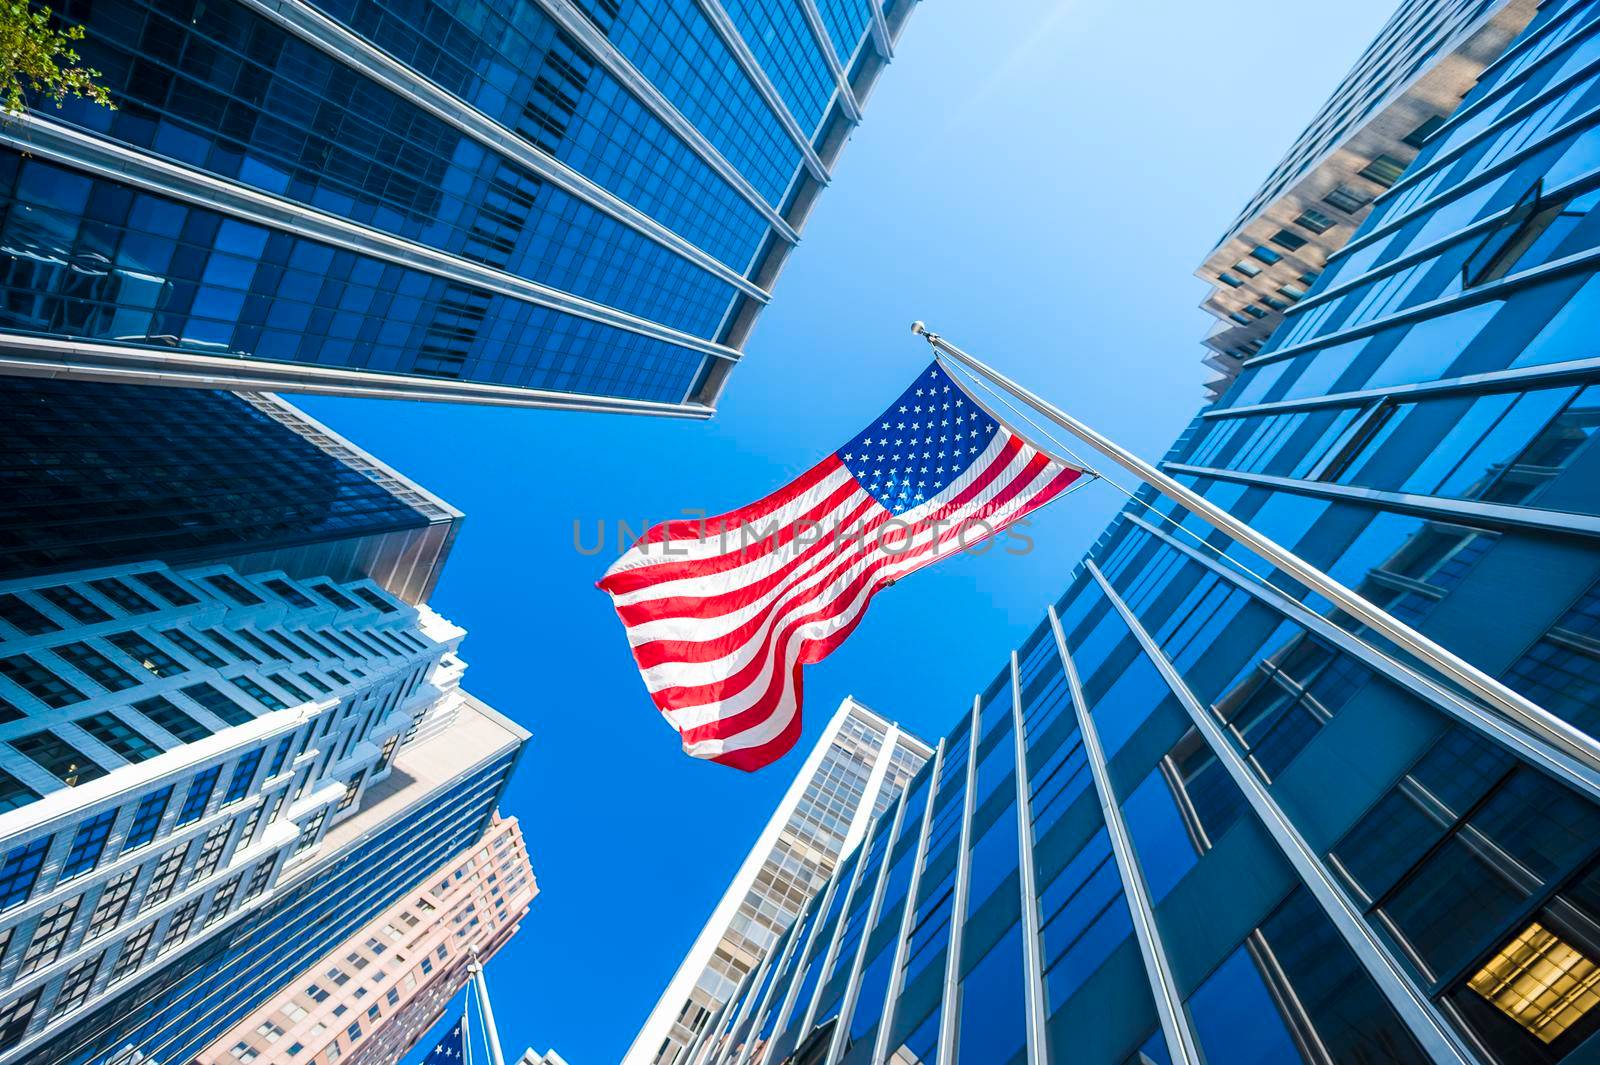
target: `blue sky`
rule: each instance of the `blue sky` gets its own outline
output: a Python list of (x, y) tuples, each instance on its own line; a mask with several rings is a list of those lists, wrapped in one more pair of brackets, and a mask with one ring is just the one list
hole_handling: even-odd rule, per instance
[[(832, 710), (847, 693), (932, 740), (938, 737), (1032, 626), (1119, 502), (1111, 488), (1092, 485), (1034, 518), (1032, 554), (955, 558), (884, 591), (848, 644), (807, 673), (806, 737), (792, 755), (754, 776), (686, 758), (647, 700), (614, 613), (593, 584), (614, 553), (618, 519), (638, 527), (694, 507), (717, 513), (763, 495), (844, 442), (898, 394), (929, 356), (907, 327), (918, 318), (1148, 457), (1159, 456), (1200, 405), (1203, 284), (1190, 272), (1393, 9), (1395, 0), (1348, 0), (1337, 7), (1263, 0), (1201, 5), (1190, 0), (932, 0), (920, 6), (782, 277), (710, 424), (460, 406), (301, 397), (305, 409), (463, 509), (468, 516), (433, 606), (467, 628), (468, 687), (534, 733), (504, 810), (521, 818), (542, 890), (519, 935), (488, 968), (506, 1054), (554, 1047), (575, 1065), (617, 1062)], [(574, 550), (574, 521), (591, 544), (602, 519), (613, 542), (598, 556)]]

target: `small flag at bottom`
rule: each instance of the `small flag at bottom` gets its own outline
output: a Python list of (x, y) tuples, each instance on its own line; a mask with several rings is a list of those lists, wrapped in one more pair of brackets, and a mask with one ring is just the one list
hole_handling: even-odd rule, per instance
[(802, 666), (823, 659), (847, 639), (876, 591), (919, 569), (994, 535), (1065, 491), (1084, 471), (1053, 461), (993, 417), (935, 361), (875, 422), (793, 482), (756, 503), (717, 517), (656, 525), (610, 567), (598, 586), (611, 595), (652, 699), (680, 737), (686, 753), (752, 772), (788, 752), (801, 734)]
[(458, 1019), (428, 1055), (422, 1065), (460, 1065), (464, 1060), (464, 1017)]

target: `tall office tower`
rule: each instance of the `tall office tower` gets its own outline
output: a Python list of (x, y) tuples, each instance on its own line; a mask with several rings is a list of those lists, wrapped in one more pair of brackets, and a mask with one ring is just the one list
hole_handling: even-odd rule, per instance
[(1537, 0), (1405, 0), (1196, 270), (1196, 275), (1214, 287), (1201, 306), (1217, 319), (1204, 341), (1207, 351), (1203, 363), (1219, 373), (1206, 386), (1210, 399), (1218, 398), (1238, 374), (1243, 361), (1258, 353), (1289, 307), (1304, 297), (1334, 253), (1343, 247), (1370, 211), (1374, 198), (1390, 187), (1435, 130), (1450, 117), (1486, 67), (1493, 63), (1529, 22), (1538, 6)]
[(928, 745), (848, 696), (833, 716), (626, 1054), (623, 1065), (671, 1065), (683, 1062), (682, 1051), (703, 1030), (707, 1020), (722, 1005), (833, 872), (840, 859), (858, 845), (869, 822), (891, 803), (932, 753)]
[(517, 820), (495, 817), (483, 837), (450, 859), (423, 884), (333, 948), (196, 1056), (197, 1065), (235, 1065), (254, 1061), (317, 1065), (395, 1065), (443, 1014), (470, 977), (469, 962), (475, 957), (486, 963), (512, 936), (538, 890)]
[(329, 0), (67, 1), (64, 15), (87, 30), (82, 60), (100, 70), (118, 111), (76, 102), (19, 116), (0, 132), (0, 371), (184, 385), (401, 397), (707, 417), (916, 0)]
[[(0, 969), (0, 1063), (186, 1060), (251, 1008), (482, 834), (525, 734), (455, 690), (462, 669), (454, 651), (464, 633), (427, 609), (407, 606), (367, 582), (299, 581), (280, 573), (249, 576), (216, 564), (177, 571), (156, 562), (0, 583)], [(455, 716), (449, 735), (418, 743), (421, 727), (440, 712)]]
[(1062, 595), (942, 743), (937, 757), (866, 839), (709, 1028), (693, 1062), (747, 1062), (940, 1064), (1198, 1062), (1574, 1065), (1600, 1056), (1600, 453), (1600, 211), (1600, 7), (1591, 0), (1546, 0), (1532, 24), (1442, 125), (1219, 405), (1199, 415), (1165, 460), (1170, 473), (1535, 703), (1469, 696), (1161, 497), (1147, 493), (1117, 518)]
[(461, 513), (288, 404), (270, 395), (164, 389), (44, 379), (0, 378), (0, 572), (0, 580), (156, 560), (177, 564), (222, 561), (243, 572), (282, 571), (294, 578), (370, 579), (410, 603), (425, 602), (438, 578), (462, 518)]

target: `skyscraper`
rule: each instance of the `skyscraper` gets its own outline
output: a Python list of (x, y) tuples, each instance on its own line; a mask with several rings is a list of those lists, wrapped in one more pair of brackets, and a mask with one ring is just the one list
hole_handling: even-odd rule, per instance
[(196, 1056), (199, 1065), (284, 1061), (300, 1065), (395, 1065), (437, 1021), (470, 978), (469, 964), (475, 957), (486, 963), (512, 936), (538, 890), (517, 820), (496, 817), (482, 837), (430, 875), (425, 883), (345, 939)]
[(1220, 373), (1206, 387), (1215, 400), (1238, 374), (1242, 361), (1258, 353), (1290, 305), (1303, 298), (1332, 255), (1348, 241), (1381, 192), (1391, 186), (1426, 141), (1454, 111), (1486, 67), (1497, 59), (1528, 23), (1538, 6), (1534, 0), (1405, 0), (1195, 271), (1213, 288), (1201, 306), (1217, 319), (1206, 338), (1205, 364)]
[[(281, 573), (247, 576), (217, 564), (178, 571), (147, 563), (0, 584), (0, 790), (0, 1061), (91, 1061), (129, 1045), (158, 1058), (197, 1048), (301, 967), (481, 834), (525, 734), (459, 693), (461, 630), (424, 607), (406, 606), (369, 582), (299, 581)], [(449, 737), (416, 743), (422, 725), (438, 714), (454, 717)], [(418, 834), (404, 851), (373, 851), (377, 839)]]
[(151, 561), (179, 564), (221, 561), (242, 572), (282, 571), (294, 578), (324, 577), (342, 581), (368, 577), (411, 604), (426, 601), (439, 576), (462, 518), (462, 513), (293, 407), (271, 395), (0, 377), (0, 569), (0, 580)]
[(190, 0), (70, 1), (64, 14), (87, 29), (82, 59), (102, 72), (117, 112), (79, 103), (20, 116), (0, 131), (0, 371), (117, 380), (708, 416), (916, 0), (819, 0), (767, 5), (738, 0)]
[(925, 743), (849, 697), (834, 714), (623, 1059), (626, 1065), (673, 1065), (747, 973), (752, 970), (820, 886), (828, 880), (840, 858), (858, 845), (870, 821), (890, 805), (932, 752)]
[(1115, 520), (1062, 594), (975, 701), (952, 691), (959, 714), (934, 758), (708, 1027), (691, 1062), (809, 1065), (1212, 1062), (1571, 1065), (1600, 1055), (1600, 523), (1600, 362), (1594, 351), (1600, 308), (1600, 7), (1587, 0), (1550, 0), (1416, 156), (1219, 404), (1201, 412), (1165, 459), (1169, 472), (1535, 703), (1470, 695), (1149, 490)]

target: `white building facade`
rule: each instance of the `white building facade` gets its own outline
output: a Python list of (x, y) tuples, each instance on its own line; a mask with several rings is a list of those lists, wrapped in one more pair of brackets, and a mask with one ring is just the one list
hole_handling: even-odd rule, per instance
[(848, 696), (833, 716), (630, 1047), (622, 1065), (674, 1065), (711, 1017), (779, 938), (844, 857), (859, 844), (870, 821), (890, 804), (933, 753), (932, 747)]

